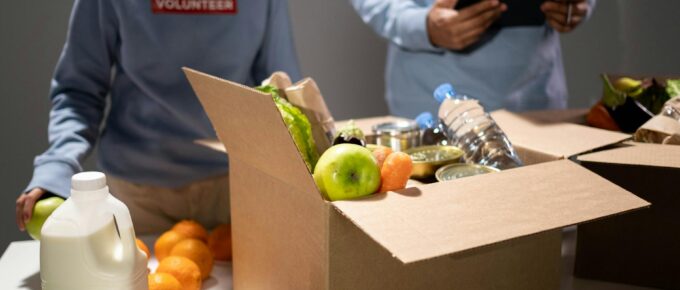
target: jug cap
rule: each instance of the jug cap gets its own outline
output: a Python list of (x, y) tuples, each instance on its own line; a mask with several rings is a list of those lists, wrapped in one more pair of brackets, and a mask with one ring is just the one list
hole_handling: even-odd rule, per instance
[(87, 172), (83, 172), (75, 174), (72, 178), (71, 185), (72, 190), (77, 191), (94, 191), (106, 188), (107, 184), (105, 174), (100, 172), (92, 171)]

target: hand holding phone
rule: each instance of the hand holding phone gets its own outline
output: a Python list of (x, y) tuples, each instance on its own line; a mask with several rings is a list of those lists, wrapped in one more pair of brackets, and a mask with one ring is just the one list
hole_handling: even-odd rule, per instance
[(590, 7), (586, 0), (554, 0), (552, 1), (547, 1), (541, 5), (541, 11), (543, 11), (546, 16), (547, 23), (556, 30), (563, 33), (570, 32), (584, 20)]
[(498, 0), (483, 0), (459, 10), (452, 9), (456, 6), (458, 0), (436, 0), (427, 17), (427, 28), (429, 38), (432, 44), (436, 46), (453, 50), (462, 50), (477, 42), (483, 33), (500, 17), (503, 12), (507, 10), (507, 6)]

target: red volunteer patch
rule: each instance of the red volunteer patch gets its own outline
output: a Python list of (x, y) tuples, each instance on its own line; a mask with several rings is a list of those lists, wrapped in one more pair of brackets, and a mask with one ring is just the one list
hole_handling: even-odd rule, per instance
[(153, 13), (191, 14), (235, 14), (237, 11), (237, 0), (151, 0)]

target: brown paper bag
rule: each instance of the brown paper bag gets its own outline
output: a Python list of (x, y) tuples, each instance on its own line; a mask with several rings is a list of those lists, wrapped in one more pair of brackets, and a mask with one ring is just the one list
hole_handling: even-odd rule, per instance
[(659, 115), (655, 116), (640, 127), (635, 133), (634, 140), (640, 142), (680, 145), (680, 97), (676, 97), (668, 101), (667, 101), (662, 111)]
[(306, 78), (285, 89), (285, 93), (290, 103), (301, 109), (309, 120), (312, 126), (312, 134), (315, 141), (318, 152), (322, 153), (331, 146), (331, 142), (335, 133), (334, 120), (329, 110), (317, 85), (313, 79)]
[(284, 72), (278, 71), (262, 82), (262, 85), (273, 85), (279, 89), (279, 95), (301, 110), (307, 117), (311, 125), (313, 138), (317, 148), (317, 152), (322, 153), (331, 146), (331, 143), (335, 133), (334, 119), (329, 111), (318, 87), (314, 80), (310, 78), (306, 78), (292, 85), (290, 77)]
[(278, 71), (273, 73), (270, 77), (261, 82), (262, 86), (270, 85), (274, 86), (278, 88), (279, 94), (282, 98), (288, 99), (284, 92), (284, 90), (292, 85), (292, 81), (286, 72)]

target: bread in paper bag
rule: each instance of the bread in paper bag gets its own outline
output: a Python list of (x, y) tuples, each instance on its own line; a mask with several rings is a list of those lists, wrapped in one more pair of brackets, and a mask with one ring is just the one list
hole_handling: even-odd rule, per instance
[(680, 95), (666, 102), (660, 114), (654, 117), (641, 126), (635, 133), (634, 137), (635, 141), (642, 142), (667, 144), (680, 145)]

